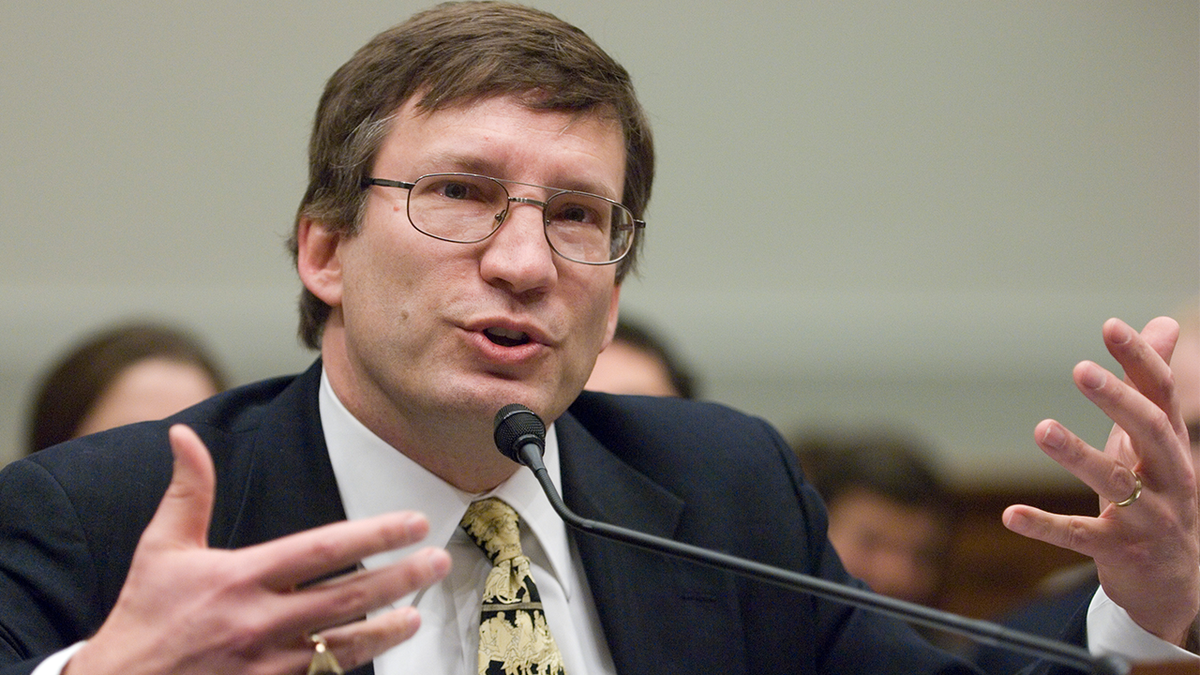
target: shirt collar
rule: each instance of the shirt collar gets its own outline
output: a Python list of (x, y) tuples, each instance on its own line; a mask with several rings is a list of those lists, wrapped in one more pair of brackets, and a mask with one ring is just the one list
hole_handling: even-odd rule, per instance
[[(445, 547), (459, 529), (459, 523), (469, 504), (479, 499), (496, 496), (511, 505), (545, 552), (568, 599), (574, 594), (570, 569), (570, 549), (565, 525), (551, 507), (532, 472), (523, 468), (490, 492), (475, 494), (457, 489), (392, 447), (367, 428), (343, 406), (323, 369), (319, 393), (319, 411), (325, 439), (345, 513), (350, 521), (392, 511), (407, 510), (423, 512), (429, 520), (430, 532), (425, 541), (363, 560), (368, 570), (397, 560), (427, 546)], [(553, 423), (547, 431), (544, 461), (552, 481), (562, 494), (557, 439)]]

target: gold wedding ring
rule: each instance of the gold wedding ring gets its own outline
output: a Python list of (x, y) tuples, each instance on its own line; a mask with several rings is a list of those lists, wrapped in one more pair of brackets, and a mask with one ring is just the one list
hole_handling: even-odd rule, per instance
[(1123, 507), (1128, 506), (1135, 502), (1140, 496), (1143, 487), (1141, 478), (1136, 472), (1131, 470), (1131, 472), (1135, 480), (1135, 485), (1132, 494), (1124, 500), (1118, 502), (1114, 502), (1114, 505), (1118, 507)]
[(306, 675), (344, 675), (344, 672), (333, 653), (329, 651), (327, 643), (323, 637), (314, 633), (310, 638), (314, 648), (314, 653)]

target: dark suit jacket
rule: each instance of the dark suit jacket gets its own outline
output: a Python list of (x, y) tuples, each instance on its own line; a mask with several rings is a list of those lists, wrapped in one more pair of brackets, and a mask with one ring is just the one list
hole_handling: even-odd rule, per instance
[[(210, 447), (218, 482), (209, 543), (214, 547), (239, 548), (345, 518), (320, 426), (317, 402), (320, 362), (299, 377), (270, 380), (230, 391), (165, 421), (134, 425), (71, 442), (9, 465), (0, 475), (0, 674), (28, 673), (43, 657), (90, 635), (103, 621), (120, 591), (135, 545), (169, 482), (172, 460), (165, 438), (169, 422), (189, 423)], [(685, 401), (584, 393), (558, 422), (564, 499), (579, 515), (851, 584), (825, 537), (825, 513), (815, 493), (804, 484), (790, 449), (768, 424), (716, 405)], [(876, 615), (582, 534), (576, 540), (615, 664), (621, 673), (903, 673), (954, 672), (968, 667), (926, 645), (905, 625)]]
[[(1072, 586), (1066, 589), (1034, 598), (998, 620), (1001, 625), (1030, 634), (1051, 638), (1057, 637), (1063, 626), (1078, 622), (1086, 622), (1086, 608), (1099, 586), (1095, 568), (1091, 565), (1090, 574), (1085, 574)], [(990, 675), (1002, 675), (1014, 672), (1033, 660), (1031, 656), (989, 645), (981, 645), (973, 656), (974, 663)]]

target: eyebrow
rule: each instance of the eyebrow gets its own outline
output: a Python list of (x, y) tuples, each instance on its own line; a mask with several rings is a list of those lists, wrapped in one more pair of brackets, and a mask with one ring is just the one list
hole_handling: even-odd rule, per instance
[(422, 162), (420, 170), (422, 175), (430, 173), (458, 172), (475, 173), (483, 175), (492, 175), (499, 167), (490, 162), (479, 157), (452, 152), (443, 152), (429, 156)]
[[(432, 154), (418, 165), (419, 175), (453, 172), (470, 173), (492, 177), (500, 180), (523, 184), (529, 184), (506, 176), (500, 165), (480, 157), (449, 151)], [(623, 186), (619, 186), (615, 192), (609, 189), (601, 183), (596, 183), (572, 176), (549, 185), (536, 184), (537, 186), (559, 191), (583, 192), (607, 198), (619, 202), (623, 191)]]

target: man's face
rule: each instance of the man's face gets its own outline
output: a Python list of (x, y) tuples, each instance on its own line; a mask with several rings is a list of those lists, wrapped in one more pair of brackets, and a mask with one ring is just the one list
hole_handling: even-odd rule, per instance
[(1188, 424), (1194, 462), (1200, 470), (1200, 331), (1192, 329), (1181, 333), (1171, 360), (1171, 365), (1175, 378), (1176, 389), (1180, 402), (1184, 420)]
[[(337, 392), (367, 425), (387, 439), (386, 427), (398, 418), (451, 421), (464, 415), (488, 421), (504, 403), (522, 402), (549, 421), (563, 412), (581, 389), (601, 348), (610, 340), (616, 322), (619, 291), (614, 265), (588, 266), (555, 255), (545, 237), (540, 207), (514, 202), (501, 228), (485, 241), (468, 245), (438, 240), (417, 231), (406, 216), (406, 189), (371, 187), (360, 233), (337, 241), (335, 255), (308, 286), (334, 309), (324, 335), (323, 354)], [(402, 106), (379, 152), (371, 176), (410, 182), (429, 173), (468, 172), (524, 183), (590, 192), (620, 201), (624, 179), (625, 149), (620, 126), (604, 117), (532, 110), (506, 96), (428, 114), (416, 112), (411, 101)], [(535, 187), (507, 185), (511, 196), (544, 200), (553, 192)]]
[(935, 512), (905, 505), (864, 489), (850, 489), (830, 504), (828, 536), (848, 572), (867, 583), (876, 592), (906, 601), (927, 604), (931, 603), (940, 585), (943, 568), (942, 561), (948, 540), (947, 528)]
[(585, 386), (588, 390), (610, 393), (676, 397), (680, 396), (671, 380), (667, 366), (653, 354), (625, 342), (618, 340), (611, 343), (598, 357), (593, 370)]

